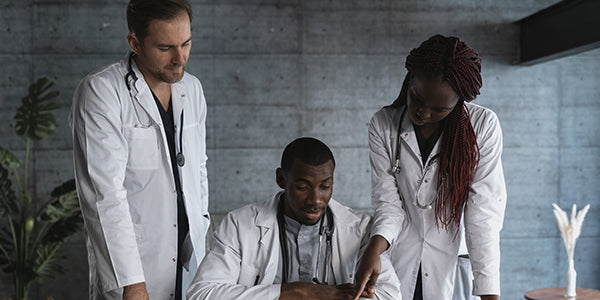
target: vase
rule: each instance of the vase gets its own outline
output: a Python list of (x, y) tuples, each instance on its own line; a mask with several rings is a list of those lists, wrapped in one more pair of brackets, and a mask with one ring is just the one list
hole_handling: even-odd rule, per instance
[(576, 297), (576, 282), (577, 272), (575, 271), (573, 259), (569, 259), (568, 268), (565, 274), (566, 286), (566, 290), (564, 296), (565, 297), (572, 298)]

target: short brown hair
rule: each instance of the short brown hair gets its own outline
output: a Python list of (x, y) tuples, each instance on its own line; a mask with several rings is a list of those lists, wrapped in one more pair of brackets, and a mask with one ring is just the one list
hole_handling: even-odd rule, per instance
[(171, 20), (177, 18), (181, 13), (186, 12), (191, 22), (192, 20), (192, 9), (190, 4), (185, 0), (130, 0), (127, 9), (127, 22), (130, 33), (135, 34), (142, 43), (148, 32), (148, 28), (151, 21), (156, 20)]

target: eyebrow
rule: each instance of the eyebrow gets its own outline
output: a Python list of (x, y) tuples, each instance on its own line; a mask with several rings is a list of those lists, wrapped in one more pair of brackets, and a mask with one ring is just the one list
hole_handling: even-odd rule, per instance
[[(173, 47), (177, 45), (172, 44), (159, 44), (155, 46), (158, 47)], [(189, 38), (180, 45), (182, 45), (188, 43), (192, 40), (192, 37)]]
[[(299, 178), (294, 181), (296, 182), (302, 182), (306, 183), (310, 185), (312, 183), (308, 180), (303, 178)], [(329, 177), (325, 179), (320, 182), (320, 183), (324, 183), (328, 181), (333, 180), (333, 177)]]

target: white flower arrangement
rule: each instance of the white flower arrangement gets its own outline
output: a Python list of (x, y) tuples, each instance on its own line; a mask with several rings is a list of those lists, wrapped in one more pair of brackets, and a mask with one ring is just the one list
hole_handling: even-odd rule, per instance
[(566, 282), (566, 288), (565, 297), (576, 297), (576, 273), (574, 267), (574, 261), (573, 259), (575, 246), (577, 238), (580, 236), (582, 224), (589, 209), (590, 205), (586, 205), (583, 209), (577, 212), (577, 205), (573, 203), (570, 222), (566, 213), (557, 205), (553, 203), (554, 211), (553, 211), (556, 218), (563, 242), (565, 246), (568, 258), (569, 266), (565, 276)]

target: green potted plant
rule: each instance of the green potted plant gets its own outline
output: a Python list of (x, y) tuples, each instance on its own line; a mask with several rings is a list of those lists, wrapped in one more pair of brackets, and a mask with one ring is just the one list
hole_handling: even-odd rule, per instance
[(29, 86), (28, 95), (22, 98), (22, 103), (15, 116), (15, 133), (26, 138), (25, 158), (23, 163), (4, 147), (0, 146), (0, 267), (2, 271), (13, 276), (14, 284), (14, 297), (19, 300), (27, 298), (31, 283), (54, 277), (64, 272), (64, 267), (60, 265), (61, 254), (60, 249), (69, 237), (80, 229), (83, 222), (76, 193), (74, 180), (72, 179), (55, 188), (50, 194), (50, 200), (33, 199), (28, 189), (28, 164), (32, 143), (52, 135), (56, 129), (56, 121), (52, 111), (61, 106), (49, 101), (59, 95), (58, 91), (48, 91), (54, 83), (43, 77)]

